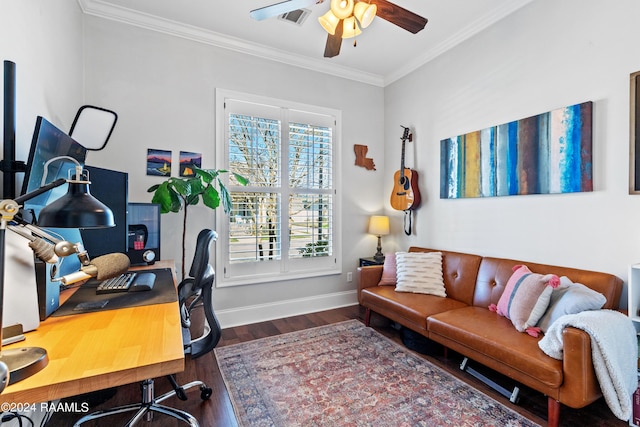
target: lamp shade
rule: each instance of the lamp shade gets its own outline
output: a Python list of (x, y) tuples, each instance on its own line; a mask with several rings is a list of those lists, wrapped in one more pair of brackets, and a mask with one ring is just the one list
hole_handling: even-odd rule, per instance
[(364, 2), (357, 2), (354, 8), (354, 15), (358, 20), (362, 28), (368, 27), (376, 16), (377, 6), (373, 4), (369, 4)]
[(379, 236), (384, 235), (389, 235), (389, 216), (371, 216), (368, 229), (368, 233)]
[(68, 193), (59, 198), (41, 210), (38, 216), (38, 225), (44, 227), (71, 228), (102, 228), (115, 226), (113, 214), (109, 208), (91, 195), (89, 191), (89, 185), (87, 181), (68, 181)]
[(361, 34), (361, 31), (354, 16), (350, 16), (349, 18), (344, 19), (343, 26), (343, 32), (342, 37), (343, 39), (352, 38), (357, 36)]
[(331, 0), (330, 5), (330, 9), (333, 13), (338, 19), (344, 19), (352, 15), (354, 7), (354, 0)]
[(322, 16), (317, 19), (321, 25), (329, 34), (334, 35), (337, 26), (340, 21), (332, 12), (330, 9), (329, 11)]

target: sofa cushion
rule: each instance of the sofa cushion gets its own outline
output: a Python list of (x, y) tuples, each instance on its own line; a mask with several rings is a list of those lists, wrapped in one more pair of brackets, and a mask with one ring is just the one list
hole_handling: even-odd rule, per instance
[(567, 314), (576, 314), (588, 310), (594, 310), (601, 309), (606, 302), (605, 296), (579, 283), (574, 283), (566, 276), (560, 277), (560, 286), (553, 290), (548, 308), (538, 324), (541, 330), (546, 333), (551, 324), (560, 317)]
[(422, 332), (426, 332), (426, 318), (431, 315), (445, 311), (459, 308), (467, 306), (467, 304), (448, 298), (443, 298), (432, 295), (424, 294), (404, 293), (396, 292), (393, 287), (385, 286), (376, 286), (361, 290), (361, 304), (375, 312), (391, 320), (399, 323), (414, 330)]
[(479, 362), (495, 369), (508, 367), (516, 373), (512, 376), (515, 380), (531, 386), (539, 382), (550, 388), (558, 388), (563, 381), (562, 361), (556, 360), (544, 354), (538, 346), (539, 339), (516, 331), (509, 320), (481, 307), (470, 306), (432, 315), (427, 320), (427, 328), (430, 338)]
[[(504, 290), (509, 279), (513, 273), (513, 265), (526, 264), (521, 260), (516, 260), (504, 258), (482, 257), (475, 281), (475, 286), (472, 305), (485, 308), (493, 303), (497, 303)], [(526, 262), (531, 271), (545, 274), (552, 273), (558, 276), (565, 276), (570, 277), (572, 281), (581, 283), (596, 291), (602, 293), (607, 299), (603, 309), (618, 309), (623, 286), (623, 281), (615, 275), (587, 270)]]
[(436, 252), (413, 253), (403, 252), (398, 252), (396, 255), (396, 262), (397, 282), (395, 290), (398, 292), (406, 292), (428, 294), (434, 295), (442, 297), (446, 297), (442, 266), (442, 252)]
[(397, 281), (396, 264), (396, 253), (392, 253), (385, 256), (385, 260), (383, 266), (382, 276), (380, 281), (378, 284), (379, 286), (392, 285), (396, 285)]
[(514, 271), (507, 284), (497, 306), (491, 305), (489, 309), (496, 312), (500, 315), (509, 318), (519, 332), (525, 332), (533, 336), (538, 336), (540, 329), (536, 325), (547, 309), (553, 288), (558, 286), (559, 278), (553, 274), (545, 275), (533, 273), (524, 265), (518, 265), (513, 267)]

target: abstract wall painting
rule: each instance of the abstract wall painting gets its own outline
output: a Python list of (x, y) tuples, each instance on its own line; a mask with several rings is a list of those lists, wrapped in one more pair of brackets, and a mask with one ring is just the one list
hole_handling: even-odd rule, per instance
[(193, 168), (195, 166), (201, 169), (202, 161), (202, 155), (203, 154), (199, 153), (180, 151), (179, 156), (179, 176), (184, 177), (191, 177), (196, 175)]
[(171, 171), (172, 155), (171, 151), (154, 149), (147, 149), (147, 175), (158, 176), (171, 176)]
[(592, 102), (585, 102), (516, 121), (442, 140), (441, 149), (440, 197), (448, 199), (515, 195), (564, 193), (593, 191), (592, 174)]

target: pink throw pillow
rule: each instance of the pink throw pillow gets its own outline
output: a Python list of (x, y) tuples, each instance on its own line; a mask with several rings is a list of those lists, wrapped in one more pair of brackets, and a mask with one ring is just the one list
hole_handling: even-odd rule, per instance
[(378, 284), (379, 286), (390, 285), (395, 286), (397, 281), (396, 271), (397, 271), (396, 257), (395, 253), (386, 254), (385, 258), (381, 280)]
[(536, 325), (545, 312), (549, 304), (552, 292), (560, 283), (558, 276), (551, 274), (544, 275), (533, 273), (525, 265), (518, 265), (513, 268), (514, 272), (507, 283), (504, 291), (499, 300), (498, 304), (489, 306), (490, 310), (495, 311), (500, 315), (510, 319), (517, 330), (521, 332), (526, 332), (532, 336), (537, 337), (541, 331)]

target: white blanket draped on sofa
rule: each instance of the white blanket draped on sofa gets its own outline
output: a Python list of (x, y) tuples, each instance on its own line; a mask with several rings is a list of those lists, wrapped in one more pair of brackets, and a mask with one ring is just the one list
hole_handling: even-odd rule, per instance
[(637, 387), (637, 367), (638, 351), (636, 333), (633, 323), (628, 317), (619, 312), (611, 310), (595, 310), (562, 316), (553, 323), (539, 343), (541, 350), (551, 357), (558, 359), (563, 359), (563, 347), (562, 332), (565, 327), (570, 326), (583, 330), (591, 336), (592, 357), (595, 370), (604, 398), (615, 416), (622, 420), (628, 420), (632, 414), (632, 396)]

